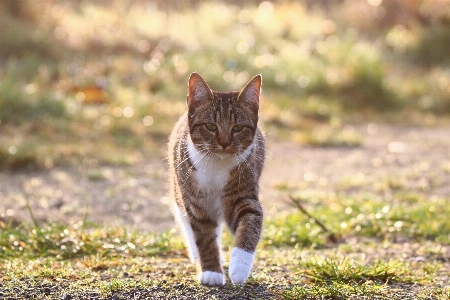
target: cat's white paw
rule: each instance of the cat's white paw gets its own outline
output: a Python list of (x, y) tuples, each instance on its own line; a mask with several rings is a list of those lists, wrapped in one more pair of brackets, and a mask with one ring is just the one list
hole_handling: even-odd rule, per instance
[(225, 283), (225, 276), (221, 273), (210, 271), (204, 271), (199, 274), (199, 282), (200, 280), (201, 284), (213, 286), (222, 285), (226, 284)]
[(229, 271), (229, 275), (233, 284), (241, 284), (245, 282), (249, 277), (252, 265), (254, 259), (255, 253), (250, 253), (244, 250), (240, 249), (236, 247), (233, 247), (231, 253), (230, 258)]

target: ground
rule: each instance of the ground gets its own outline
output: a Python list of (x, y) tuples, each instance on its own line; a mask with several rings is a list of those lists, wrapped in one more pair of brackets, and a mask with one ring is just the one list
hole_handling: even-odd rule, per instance
[[(363, 145), (356, 147), (315, 147), (271, 138), (270, 131), (267, 136), (266, 162), (260, 185), (261, 189), (260, 195), (266, 214), (271, 215), (281, 211), (292, 209), (285, 191), (279, 185), (293, 185), (301, 187), (303, 191), (319, 192), (367, 188), (376, 189), (376, 181), (382, 182), (387, 177), (396, 179), (407, 188), (418, 189), (430, 197), (434, 195), (448, 197), (450, 193), (450, 138), (450, 126), (432, 128), (369, 123), (351, 126), (353, 131), (363, 137)], [(85, 219), (97, 223), (128, 225), (146, 231), (167, 231), (175, 226), (170, 210), (171, 203), (167, 195), (168, 178), (166, 165), (168, 161), (163, 157), (153, 157), (133, 165), (119, 166), (63, 166), (41, 171), (0, 172), (0, 212), (2, 218), (11, 217), (17, 220), (30, 220), (25, 198), (27, 199), (38, 221), (63, 221), (77, 222)]]
[[(61, 261), (57, 259), (37, 256), (28, 260), (10, 259), (0, 266), (0, 279), (6, 287), (0, 289), (0, 299), (127, 299), (193, 299), (445, 299), (449, 296), (450, 248), (447, 242), (440, 242), (423, 236), (412, 238), (406, 234), (381, 237), (347, 234), (339, 237), (339, 242), (324, 244), (318, 248), (310, 241), (305, 248), (292, 242), (290, 246), (269, 247), (276, 242), (277, 230), (291, 221), (287, 220), (273, 233), (273, 225), (267, 226), (250, 281), (245, 286), (233, 286), (229, 284), (222, 288), (205, 288), (195, 283), (195, 266), (189, 262), (183, 246), (155, 255), (146, 255), (136, 236), (128, 241), (130, 234), (118, 234), (119, 238), (114, 239), (114, 230), (92, 234), (104, 245), (98, 249), (114, 247), (115, 240), (125, 246), (116, 246), (117, 253), (109, 251)], [(296, 212), (289, 198), (320, 200), (345, 194), (349, 201), (356, 198), (354, 205), (364, 206), (359, 196), (367, 193), (381, 199), (383, 209), (390, 206), (395, 191), (413, 192), (430, 199), (430, 203), (447, 203), (450, 192), (450, 126), (422, 127), (370, 123), (350, 126), (346, 128), (363, 139), (359, 146), (309, 146), (282, 139), (274, 138), (267, 132), (267, 159), (261, 182), (261, 200), (268, 220)], [(153, 233), (165, 237), (166, 232), (176, 226), (170, 211), (170, 201), (167, 195), (167, 173), (165, 157), (154, 157), (133, 165), (57, 166), (47, 170), (20, 172), (4, 171), (0, 173), (0, 211), (2, 219), (31, 222), (29, 208), (39, 224), (54, 222), (68, 224), (87, 221), (109, 227), (121, 226), (135, 229), (143, 235)], [(74, 244), (84, 233), (75, 233), (77, 226), (67, 232)], [(128, 257), (130, 244), (141, 248)], [(308, 206), (309, 212), (320, 218), (319, 212)], [(331, 224), (331, 218), (324, 221), (331, 228), (342, 227)], [(448, 238), (445, 232), (439, 232), (438, 237)], [(434, 202), (439, 198), (445, 202)]]

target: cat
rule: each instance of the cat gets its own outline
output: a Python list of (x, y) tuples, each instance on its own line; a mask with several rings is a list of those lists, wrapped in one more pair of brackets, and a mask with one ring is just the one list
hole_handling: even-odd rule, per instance
[(183, 231), (191, 260), (199, 263), (199, 280), (203, 285), (225, 285), (225, 278), (221, 253), (222, 224), (226, 223), (235, 237), (234, 245), (231, 251), (229, 266), (229, 276), (233, 284), (243, 284), (249, 277), (255, 254), (255, 250), (260, 239), (263, 219), (263, 211), (258, 198), (258, 181), (264, 164), (265, 144), (264, 136), (258, 125), (259, 102), (262, 80), (261, 74), (253, 77), (240, 92), (214, 92), (198, 73), (192, 73), (189, 78), (187, 98), (187, 111), (176, 124), (169, 139), (168, 152), (171, 196), (175, 199), (174, 214)]

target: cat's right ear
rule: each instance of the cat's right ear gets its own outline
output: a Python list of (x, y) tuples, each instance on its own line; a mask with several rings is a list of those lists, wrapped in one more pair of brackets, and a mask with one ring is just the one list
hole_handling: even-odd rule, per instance
[(190, 74), (188, 87), (187, 102), (188, 106), (197, 106), (198, 104), (205, 103), (205, 101), (211, 101), (212, 97), (212, 92), (205, 80), (197, 73), (193, 72), (195, 73)]
[(241, 91), (238, 97), (239, 100), (244, 102), (248, 104), (250, 106), (258, 110), (261, 90), (262, 78), (260, 74), (255, 76), (254, 76), (246, 85)]

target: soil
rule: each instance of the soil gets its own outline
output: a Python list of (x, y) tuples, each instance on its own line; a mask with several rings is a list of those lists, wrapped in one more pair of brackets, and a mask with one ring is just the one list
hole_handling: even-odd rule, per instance
[[(347, 192), (364, 188), (371, 189), (371, 185), (386, 178), (399, 179), (405, 187), (420, 191), (428, 196), (450, 196), (450, 126), (437, 127), (433, 128), (379, 124), (370, 123), (353, 126), (354, 130), (364, 138), (364, 143), (358, 147), (312, 147), (288, 141), (279, 141), (268, 135), (266, 146), (266, 162), (260, 184), (261, 201), (268, 216), (279, 211), (293, 209), (287, 202), (287, 194), (279, 185), (297, 186), (307, 191), (334, 191), (345, 188)], [(175, 226), (170, 209), (171, 202), (167, 195), (168, 182), (166, 160), (162, 157), (151, 157), (137, 164), (125, 166), (94, 165), (86, 166), (59, 166), (46, 170), (23, 172), (0, 171), (0, 219), (12, 219), (16, 221), (31, 221), (27, 200), (37, 222), (52, 221), (77, 222), (85, 220), (101, 224), (125, 225), (147, 231), (165, 231)]]

